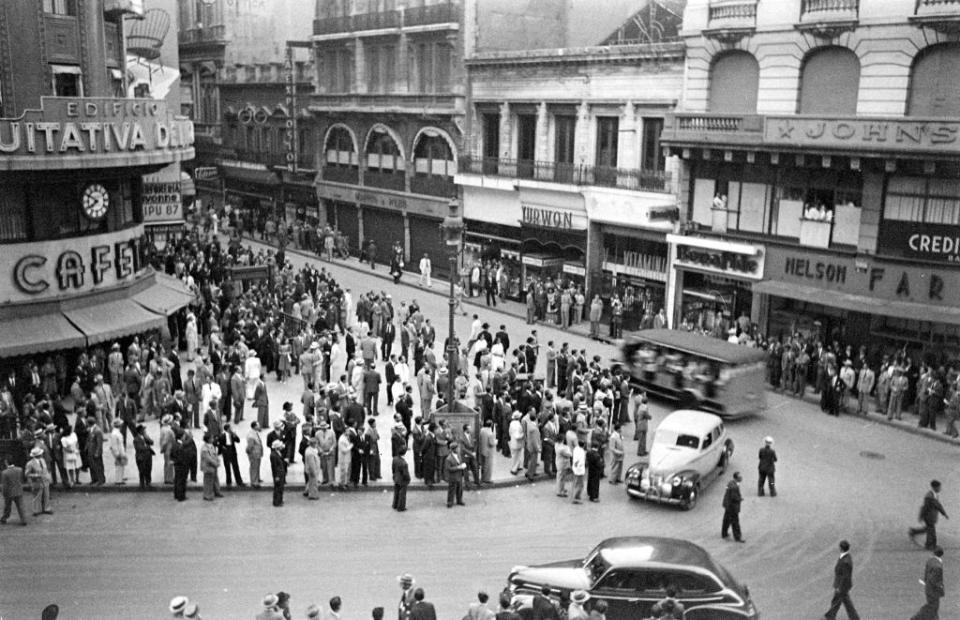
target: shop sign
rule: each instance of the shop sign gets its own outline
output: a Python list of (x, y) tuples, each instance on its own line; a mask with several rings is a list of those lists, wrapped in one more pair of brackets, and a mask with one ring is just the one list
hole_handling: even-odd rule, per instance
[(544, 268), (553, 267), (561, 264), (563, 259), (553, 258), (545, 258), (527, 255), (523, 255), (521, 260), (522, 264), (537, 268)]
[(878, 247), (883, 248), (883, 253), (925, 260), (933, 262), (960, 263), (960, 228), (954, 225), (902, 222), (904, 221), (886, 221), (881, 224), (878, 242)]
[(110, 234), (52, 241), (0, 245), (0, 264), (8, 266), (10, 276), (0, 283), (0, 304), (36, 301), (42, 299), (82, 294), (132, 281), (147, 267), (142, 255), (141, 239), (142, 227), (134, 228)]
[(204, 167), (197, 167), (194, 171), (194, 176), (195, 180), (216, 180), (218, 176), (218, 168), (214, 166), (206, 166)]
[(180, 183), (150, 183), (144, 182), (143, 187), (143, 214), (145, 223), (155, 223), (183, 220), (183, 212)]
[(565, 263), (563, 266), (562, 271), (565, 273), (581, 277), (585, 277), (586, 273), (585, 267), (580, 265)]
[(675, 244), (677, 253), (674, 267), (687, 268), (738, 278), (745, 278), (758, 280), (762, 278), (764, 269), (764, 254), (762, 248), (738, 244), (727, 243), (718, 240), (678, 235), (668, 235), (667, 241)]
[(384, 209), (437, 217), (445, 217), (447, 210), (447, 201), (441, 200), (433, 201), (401, 194), (375, 191), (366, 188), (358, 189), (321, 182), (317, 182), (316, 187), (316, 192), (319, 199), (326, 199), (372, 206)]
[(560, 209), (537, 205), (523, 204), (521, 208), (521, 224), (536, 228), (548, 228), (572, 231), (585, 231), (588, 227), (588, 220), (584, 214), (564, 209)]
[(824, 254), (771, 250), (766, 260), (766, 279), (799, 284), (885, 300), (920, 302), (938, 305), (960, 305), (960, 287), (954, 284), (960, 281), (960, 272), (949, 269), (935, 269), (877, 261), (872, 258), (856, 258)]
[(192, 121), (169, 114), (165, 102), (157, 100), (134, 99), (41, 97), (41, 110), (27, 110), (21, 117), (14, 119), (0, 119), (0, 153), (12, 157), (51, 158), (82, 154), (89, 158), (141, 151), (172, 151), (191, 147), (194, 142), (194, 129)]
[(945, 120), (907, 120), (891, 118), (862, 119), (852, 118), (805, 118), (772, 116), (765, 119), (764, 142), (772, 144), (807, 145), (878, 150), (913, 151), (960, 151), (960, 122)]
[(629, 265), (608, 261), (604, 261), (601, 266), (602, 270), (611, 272), (614, 276), (622, 274), (661, 282), (666, 282), (668, 276), (665, 272), (633, 265)]

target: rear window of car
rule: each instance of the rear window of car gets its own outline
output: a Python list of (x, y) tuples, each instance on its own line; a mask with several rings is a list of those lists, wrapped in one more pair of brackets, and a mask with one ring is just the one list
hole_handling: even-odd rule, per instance
[(677, 588), (679, 596), (686, 594), (698, 594), (711, 593), (720, 591), (723, 588), (714, 580), (704, 576), (692, 573), (677, 572), (671, 574), (667, 577), (668, 581)]
[(679, 433), (675, 431), (665, 429), (661, 429), (656, 432), (655, 438), (655, 442), (660, 445), (675, 446), (698, 449), (700, 440), (698, 436)]

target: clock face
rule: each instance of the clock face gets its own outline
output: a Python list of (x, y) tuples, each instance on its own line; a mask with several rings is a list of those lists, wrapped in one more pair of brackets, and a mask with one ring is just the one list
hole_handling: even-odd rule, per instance
[(109, 204), (109, 192), (102, 184), (91, 184), (84, 189), (82, 195), (82, 206), (84, 214), (90, 219), (97, 220), (102, 218), (106, 215)]

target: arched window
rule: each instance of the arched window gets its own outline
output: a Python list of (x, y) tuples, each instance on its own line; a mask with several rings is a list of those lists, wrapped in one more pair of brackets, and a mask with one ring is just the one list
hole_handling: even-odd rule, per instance
[(455, 164), (450, 147), (444, 138), (439, 135), (425, 135), (421, 136), (414, 150), (415, 166), (415, 172), (420, 175), (437, 176), (453, 176), (456, 171)]
[(812, 50), (805, 59), (801, 70), (799, 90), (798, 113), (805, 114), (834, 115), (856, 115), (860, 73), (860, 63), (855, 53), (847, 48), (839, 47), (825, 47)]
[(926, 48), (918, 55), (912, 67), (907, 115), (919, 117), (953, 117), (960, 116), (960, 81), (957, 77), (960, 73), (960, 43), (947, 43)]
[(752, 54), (741, 51), (732, 51), (719, 56), (713, 63), (710, 75), (709, 111), (714, 113), (751, 114), (756, 113), (759, 76), (759, 64)]
[(356, 157), (354, 151), (354, 145), (352, 137), (348, 130), (343, 127), (333, 127), (328, 134), (325, 148), (327, 164), (335, 166), (356, 166)]
[(367, 162), (367, 169), (384, 173), (390, 173), (404, 170), (403, 160), (396, 143), (389, 134), (381, 130), (374, 130), (369, 139), (366, 150)]

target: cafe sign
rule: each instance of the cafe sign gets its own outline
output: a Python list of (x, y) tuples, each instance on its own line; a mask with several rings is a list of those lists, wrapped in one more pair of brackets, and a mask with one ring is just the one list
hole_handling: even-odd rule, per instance
[(38, 167), (63, 169), (167, 163), (193, 157), (194, 128), (191, 120), (169, 113), (165, 101), (148, 99), (129, 99), (42, 97), (40, 110), (26, 110), (20, 118), (0, 120), (0, 169), (12, 170)]
[(26, 302), (79, 295), (135, 281), (148, 266), (143, 257), (142, 227), (138, 227), (108, 234), (64, 240), (0, 245), (0, 264), (4, 265), (8, 275), (0, 283), (0, 304)]
[(770, 116), (765, 118), (764, 133), (764, 143), (777, 145), (830, 147), (874, 150), (960, 152), (960, 122), (940, 119), (923, 120), (886, 118), (866, 119), (846, 117), (840, 118), (784, 117)]
[(685, 269), (722, 275), (728, 277), (758, 280), (764, 276), (764, 248), (738, 243), (731, 243), (715, 239), (669, 234), (667, 238), (668, 243), (674, 244), (676, 248), (675, 268)]

